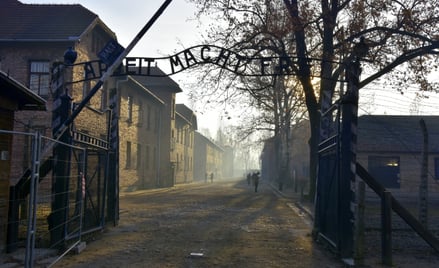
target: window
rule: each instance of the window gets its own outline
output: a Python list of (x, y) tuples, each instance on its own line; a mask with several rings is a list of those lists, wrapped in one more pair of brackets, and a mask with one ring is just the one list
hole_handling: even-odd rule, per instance
[(101, 111), (105, 111), (107, 109), (108, 95), (108, 90), (106, 88), (102, 88), (101, 91)]
[(371, 175), (386, 188), (400, 188), (400, 161), (399, 157), (374, 156), (368, 156), (368, 170)]
[(132, 122), (132, 118), (133, 106), (133, 100), (131, 96), (128, 96), (127, 99), (127, 120), (128, 122)]
[(92, 52), (96, 53), (96, 54), (100, 52), (104, 47), (105, 45), (104, 41), (101, 36), (97, 33), (94, 33), (92, 37), (92, 45), (91, 43)]
[(91, 89), (91, 81), (89, 80), (85, 81), (83, 83), (83, 99), (90, 93)]
[(159, 109), (156, 109), (155, 112), (154, 116), (155, 122), (155, 128), (154, 130), (156, 134), (158, 132), (160, 128), (159, 129), (160, 125), (160, 118), (161, 114)]
[(175, 102), (175, 98), (173, 96), (171, 103), (171, 119), (175, 119), (175, 104), (176, 106)]
[(29, 87), (32, 91), (41, 96), (46, 97), (49, 95), (50, 77), (50, 63), (47, 61), (32, 61), (30, 64), (30, 76)]
[(434, 160), (435, 175), (435, 179), (438, 180), (439, 180), (439, 157), (435, 157)]
[(137, 153), (136, 166), (137, 170), (140, 170), (141, 168), (141, 144), (137, 144)]
[(179, 161), (179, 155), (177, 152), (176, 157), (176, 162), (177, 160), (176, 167), (177, 172), (179, 169), (180, 164)]
[(137, 122), (138, 126), (142, 126), (143, 124), (143, 103), (141, 102), (139, 102), (138, 106), (138, 110), (137, 114), (138, 114)]
[(151, 106), (149, 105), (147, 105), (147, 129), (150, 130), (151, 128)]
[(157, 149), (158, 148), (154, 147), (153, 152), (153, 159), (152, 157), (153, 161), (153, 167), (154, 169), (157, 165)]
[(148, 170), (149, 170), (150, 166), (150, 147), (148, 146), (146, 146), (145, 165), (145, 169)]
[(126, 146), (126, 169), (132, 168), (131, 167), (131, 142), (127, 141)]

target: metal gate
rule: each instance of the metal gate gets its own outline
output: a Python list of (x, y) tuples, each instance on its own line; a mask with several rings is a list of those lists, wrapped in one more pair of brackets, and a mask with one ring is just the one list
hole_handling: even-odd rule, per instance
[(324, 133), (319, 146), (318, 171), (316, 192), (315, 209), (314, 233), (320, 240), (321, 238), (334, 248), (342, 258), (353, 258), (354, 254), (353, 246), (354, 234), (355, 185), (356, 147), (357, 109), (358, 111), (358, 79), (360, 71), (360, 66), (358, 61), (349, 64), (346, 70), (346, 78), (348, 85), (347, 92), (327, 110), (321, 115), (321, 133)]

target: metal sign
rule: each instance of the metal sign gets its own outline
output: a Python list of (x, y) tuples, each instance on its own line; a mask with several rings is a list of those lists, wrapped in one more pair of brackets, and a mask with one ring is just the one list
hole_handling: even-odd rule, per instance
[[(275, 57), (251, 56), (242, 55), (231, 50), (213, 45), (198, 45), (184, 50), (171, 56), (154, 58), (150, 57), (128, 57), (124, 58), (118, 68), (113, 72), (112, 76), (122, 76), (126, 75), (163, 77), (172, 75), (186, 70), (196, 65), (209, 64), (213, 64), (232, 72), (242, 76), (265, 76), (298, 74), (297, 58), (289, 56)], [(112, 58), (113, 49), (117, 53), (114, 44), (109, 44), (102, 54), (101, 60), (84, 62), (76, 64), (84, 69), (85, 76), (80, 80), (72, 81), (72, 83), (94, 79), (98, 79), (108, 70), (108, 65), (105, 61)], [(152, 70), (157, 67), (162, 71), (158, 73)]]
[(120, 56), (125, 49), (115, 40), (110, 40), (105, 46), (98, 54), (99, 59), (104, 63), (107, 65), (110, 65), (114, 63), (116, 59)]

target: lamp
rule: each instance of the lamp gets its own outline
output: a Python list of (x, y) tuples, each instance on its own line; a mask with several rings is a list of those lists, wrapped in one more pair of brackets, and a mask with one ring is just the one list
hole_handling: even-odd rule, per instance
[(77, 58), (77, 52), (72, 48), (74, 47), (70, 47), (65, 51), (64, 56), (64, 63), (67, 65), (73, 65)]

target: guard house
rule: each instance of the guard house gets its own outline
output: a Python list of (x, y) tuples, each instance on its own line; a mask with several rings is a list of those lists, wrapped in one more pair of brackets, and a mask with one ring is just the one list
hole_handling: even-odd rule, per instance
[[(0, 130), (12, 131), (14, 124), (14, 115), (16, 111), (24, 110), (33, 111), (42, 111), (46, 110), (46, 101), (4, 72), (0, 71)], [(6, 245), (6, 233), (8, 221), (8, 212), (11, 165), (11, 157), (14, 146), (12, 145), (13, 139), (13, 134), (0, 133), (0, 251), (3, 251)]]

